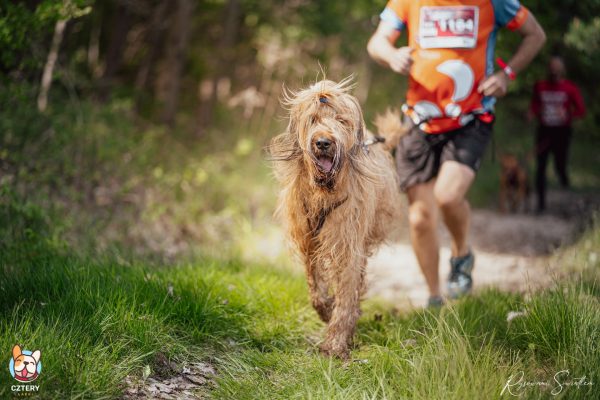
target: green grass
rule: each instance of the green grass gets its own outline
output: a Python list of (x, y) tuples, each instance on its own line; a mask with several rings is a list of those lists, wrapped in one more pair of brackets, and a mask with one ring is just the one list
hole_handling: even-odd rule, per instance
[[(208, 260), (189, 265), (158, 268), (136, 263), (119, 263), (109, 258), (91, 260), (79, 258), (54, 249), (34, 233), (27, 240), (14, 247), (3, 247), (0, 259), (0, 346), (8, 356), (13, 345), (19, 343), (42, 350), (44, 369), (40, 382), (45, 397), (61, 399), (79, 396), (89, 398), (112, 397), (120, 393), (125, 375), (140, 374), (144, 366), (151, 363), (159, 351), (172, 359), (187, 360), (204, 358), (221, 348), (231, 339), (262, 351), (290, 345), (288, 334), (302, 329), (294, 314), (306, 305), (291, 301), (302, 296), (303, 282), (265, 268), (244, 266), (237, 262), (218, 263)], [(0, 386), (0, 395), (8, 395), (9, 386)], [(280, 295), (279, 289), (284, 288), (287, 293)], [(294, 318), (279, 318), (287, 314)]]
[[(569, 369), (573, 377), (585, 375), (593, 382), (597, 382), (599, 357), (596, 329), (600, 321), (596, 315), (598, 298), (583, 303), (578, 299), (584, 292), (575, 289), (573, 297), (565, 299), (560, 289), (533, 296), (532, 306), (525, 305), (520, 297), (489, 291), (445, 309), (438, 315), (419, 312), (401, 316), (385, 315), (382, 321), (372, 321), (374, 313), (367, 311), (359, 324), (357, 349), (353, 353), (356, 362), (345, 365), (318, 356), (306, 348), (281, 350), (265, 354), (252, 349), (230, 357), (224, 361), (226, 375), (220, 379), (216, 397), (248, 399), (257, 398), (338, 398), (342, 399), (373, 398), (459, 399), (498, 398), (509, 377), (522, 371), (529, 380), (551, 380), (554, 373), (563, 369)], [(592, 389), (569, 390), (564, 398), (592, 398), (599, 393), (596, 387)], [(506, 321), (506, 312), (520, 308), (529, 310), (529, 315), (508, 325)], [(549, 397), (548, 393), (533, 389), (527, 389), (522, 391), (526, 398)], [(563, 308), (575, 313), (572, 317), (557, 317), (554, 306), (564, 302)]]
[[(39, 381), (42, 398), (115, 398), (121, 394), (126, 375), (141, 377), (146, 366), (155, 372), (159, 367), (159, 354), (178, 361), (204, 360), (215, 365), (218, 371), (217, 385), (204, 388), (206, 394), (219, 399), (289, 399), (293, 398), (336, 399), (388, 398), (443, 399), (498, 398), (508, 378), (522, 371), (529, 381), (551, 381), (555, 373), (568, 368), (571, 377), (587, 376), (594, 386), (563, 388), (562, 398), (597, 398), (600, 393), (599, 305), (598, 260), (589, 255), (600, 246), (600, 228), (592, 229), (575, 248), (562, 252), (562, 261), (567, 269), (577, 265), (579, 270), (574, 277), (527, 297), (488, 290), (433, 313), (422, 311), (397, 314), (388, 306), (367, 300), (358, 328), (352, 362), (346, 364), (320, 356), (315, 345), (324, 328), (309, 305), (303, 275), (283, 269), (232, 261), (199, 260), (179, 265), (152, 265), (140, 259), (120, 260), (113, 256), (88, 258), (70, 253), (70, 248), (54, 238), (41, 210), (5, 193), (0, 208), (0, 345), (6, 360), (15, 342), (42, 351), (44, 369)], [(528, 388), (521, 390), (524, 398), (551, 398), (548, 389)], [(508, 311), (527, 310), (527, 315), (506, 323)], [(0, 397), (9, 397), (9, 385), (0, 384)]]

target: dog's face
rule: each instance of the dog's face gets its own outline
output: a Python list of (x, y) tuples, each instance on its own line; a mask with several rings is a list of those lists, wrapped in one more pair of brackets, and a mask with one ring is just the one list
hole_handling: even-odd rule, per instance
[(36, 374), (37, 367), (37, 363), (39, 362), (41, 354), (39, 350), (34, 351), (31, 355), (26, 355), (22, 353), (22, 348), (18, 345), (14, 345), (12, 353), (13, 355), (15, 375), (22, 380), (32, 380)]
[(339, 84), (326, 80), (317, 83), (306, 89), (288, 96), (287, 101), (290, 112), (290, 120), (288, 128), (288, 133), (296, 136), (296, 141), (302, 152), (305, 164), (312, 179), (317, 185), (332, 189), (335, 184), (336, 178), (357, 146), (361, 144), (363, 139), (363, 117), (357, 99), (348, 93), (348, 82), (344, 81)]
[(508, 172), (513, 171), (519, 169), (519, 160), (515, 156), (511, 154), (506, 153), (501, 155), (500, 160), (501, 167), (503, 171)]

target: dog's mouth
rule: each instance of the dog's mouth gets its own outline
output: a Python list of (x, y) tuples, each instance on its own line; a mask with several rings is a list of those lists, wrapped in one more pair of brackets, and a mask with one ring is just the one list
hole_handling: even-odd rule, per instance
[(333, 156), (327, 155), (321, 155), (316, 157), (316, 164), (320, 171), (326, 174), (330, 174), (332, 170), (334, 165), (334, 160)]
[(319, 148), (318, 144), (314, 146), (311, 153), (311, 157), (314, 164), (319, 174), (327, 176), (335, 174), (336, 171), (339, 167), (339, 154), (337, 150), (336, 142), (330, 141), (326, 148)]
[(316, 173), (314, 176), (315, 182), (318, 186), (326, 188), (330, 190), (334, 188), (337, 172), (339, 171), (341, 164), (341, 157), (333, 151), (328, 151), (326, 152), (318, 152), (312, 154), (312, 159), (315, 167)]

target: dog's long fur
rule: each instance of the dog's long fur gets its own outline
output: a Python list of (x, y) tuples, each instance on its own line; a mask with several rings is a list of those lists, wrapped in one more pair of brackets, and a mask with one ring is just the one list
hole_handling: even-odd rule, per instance
[[(312, 304), (323, 321), (328, 322), (326, 338), (320, 349), (327, 354), (347, 357), (356, 323), (360, 314), (359, 303), (365, 287), (365, 270), (367, 258), (379, 244), (383, 242), (399, 219), (398, 215), (400, 202), (397, 177), (392, 157), (381, 144), (363, 145), (372, 142), (373, 135), (366, 130), (361, 109), (356, 98), (349, 93), (351, 83), (348, 79), (338, 83), (327, 80), (318, 82), (304, 90), (287, 93), (284, 103), (289, 112), (289, 124), (286, 131), (273, 139), (269, 147), (270, 156), (274, 162), (275, 175), (282, 185), (276, 214), (282, 221), (305, 266)], [(398, 114), (389, 112), (377, 121), (384, 135), (397, 139), (404, 131)], [(332, 146), (326, 151), (319, 150), (315, 142), (320, 138), (328, 139)]]

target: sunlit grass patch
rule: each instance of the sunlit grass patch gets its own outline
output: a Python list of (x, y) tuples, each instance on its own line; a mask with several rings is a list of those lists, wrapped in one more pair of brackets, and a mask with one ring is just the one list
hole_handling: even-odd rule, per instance
[[(597, 398), (600, 394), (600, 379), (598, 259), (595, 253), (600, 244), (597, 224), (574, 247), (561, 251), (559, 258), (567, 273), (553, 287), (527, 294), (506, 293), (489, 288), (433, 312), (422, 310), (396, 312), (392, 305), (365, 300), (350, 363), (320, 356), (317, 345), (325, 329), (310, 306), (305, 280), (301, 272), (235, 259), (200, 258), (180, 263), (148, 262), (144, 259), (113, 254), (87, 256), (71, 252), (69, 247), (55, 237), (42, 210), (7, 193), (0, 202), (0, 347), (8, 355), (15, 342), (41, 350), (44, 369), (39, 381), (44, 398), (118, 398), (123, 392), (127, 375), (142, 379), (159, 373), (162, 357), (183, 363), (201, 360), (217, 367), (215, 383), (201, 389), (215, 398), (230, 399), (358, 399), (386, 398), (437, 399), (499, 398), (508, 381), (521, 375), (531, 382), (549, 382), (545, 387), (510, 387), (524, 398), (551, 398), (556, 373), (564, 383), (583, 377), (594, 385), (561, 387), (561, 398)], [(9, 396), (9, 387), (0, 385), (0, 397)]]

